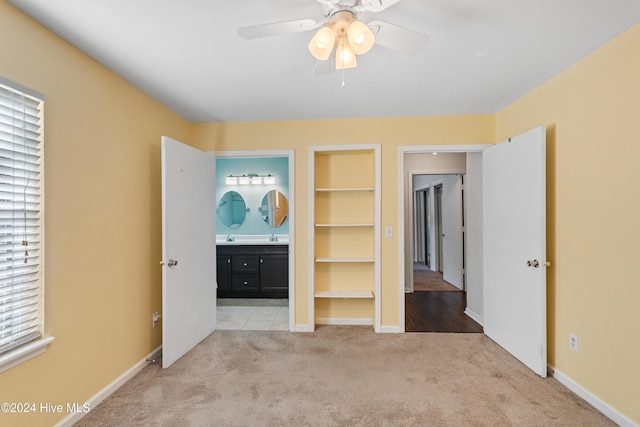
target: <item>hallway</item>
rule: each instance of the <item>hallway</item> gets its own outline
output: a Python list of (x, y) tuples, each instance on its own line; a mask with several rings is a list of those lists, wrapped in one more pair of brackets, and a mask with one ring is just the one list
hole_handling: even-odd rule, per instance
[(466, 307), (466, 292), (461, 291), (442, 279), (442, 273), (433, 272), (421, 264), (415, 263), (414, 268), (414, 293), (405, 293), (405, 332), (438, 332), (461, 333), (483, 333), (483, 327), (463, 313)]

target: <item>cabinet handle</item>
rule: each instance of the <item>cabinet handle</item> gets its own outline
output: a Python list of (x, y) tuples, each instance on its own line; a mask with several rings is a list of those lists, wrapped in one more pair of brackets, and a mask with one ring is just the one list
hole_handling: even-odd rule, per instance
[(260, 259), (260, 263), (262, 264), (263, 263), (263, 259), (261, 257)]
[(231, 263), (231, 259), (229, 258), (227, 258), (227, 263), (230, 264)]
[(244, 285), (248, 285), (248, 282), (246, 281), (243, 282)]

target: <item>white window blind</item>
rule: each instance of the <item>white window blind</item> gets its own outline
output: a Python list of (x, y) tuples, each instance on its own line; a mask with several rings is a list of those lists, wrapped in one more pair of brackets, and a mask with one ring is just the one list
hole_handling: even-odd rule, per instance
[(43, 139), (42, 133), (44, 98), (32, 95), (24, 89), (0, 79), (0, 356), (25, 343), (41, 338), (44, 332), (43, 237)]

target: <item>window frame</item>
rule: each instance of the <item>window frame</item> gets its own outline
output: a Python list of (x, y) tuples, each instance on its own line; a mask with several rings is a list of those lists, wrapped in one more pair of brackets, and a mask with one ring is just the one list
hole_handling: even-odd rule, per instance
[(37, 163), (39, 184), (36, 193), (38, 200), (38, 212), (36, 224), (38, 225), (37, 239), (39, 243), (37, 248), (39, 261), (38, 266), (35, 270), (37, 279), (37, 290), (33, 292), (37, 295), (37, 303), (36, 317), (38, 326), (37, 330), (40, 336), (9, 349), (0, 354), (0, 372), (5, 371), (45, 352), (48, 346), (56, 339), (52, 336), (45, 336), (45, 255), (45, 232), (44, 228), (45, 220), (45, 208), (44, 145), (44, 112), (45, 96), (40, 93), (20, 84), (0, 76), (0, 85), (5, 89), (38, 102), (38, 108), (40, 124), (38, 143), (40, 152)]

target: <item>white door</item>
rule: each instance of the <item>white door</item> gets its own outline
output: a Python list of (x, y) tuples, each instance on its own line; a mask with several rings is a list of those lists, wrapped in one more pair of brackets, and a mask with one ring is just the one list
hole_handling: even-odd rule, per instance
[(462, 203), (462, 178), (458, 175), (454, 175), (446, 178), (442, 186), (442, 231), (443, 257), (442, 261), (443, 271), (443, 279), (462, 290), (463, 288), (463, 237), (462, 228), (463, 224), (462, 217), (463, 210)]
[(483, 150), (483, 225), (484, 247), (484, 333), (542, 377), (546, 377), (547, 367), (546, 332), (546, 252), (545, 127), (540, 127)]
[(215, 235), (215, 159), (213, 154), (203, 152), (163, 136), (161, 144), (162, 150), (162, 320), (163, 368), (167, 368), (215, 330), (216, 324), (216, 258)]

